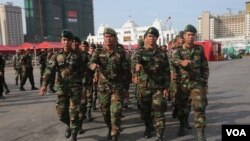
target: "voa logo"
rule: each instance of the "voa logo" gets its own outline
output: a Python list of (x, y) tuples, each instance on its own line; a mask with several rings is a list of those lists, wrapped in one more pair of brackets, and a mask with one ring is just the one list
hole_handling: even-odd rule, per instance
[(229, 136), (233, 135), (234, 136), (246, 136), (246, 133), (244, 129), (239, 129), (241, 130), (237, 129), (226, 129), (227, 135)]

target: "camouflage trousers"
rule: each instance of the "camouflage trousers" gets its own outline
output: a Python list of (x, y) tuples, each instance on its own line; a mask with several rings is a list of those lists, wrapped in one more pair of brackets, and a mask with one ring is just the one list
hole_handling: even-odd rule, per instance
[(177, 95), (176, 102), (178, 111), (177, 116), (180, 121), (185, 121), (188, 117), (188, 116), (191, 111), (191, 106), (194, 110), (194, 115), (195, 121), (194, 119), (194, 124), (196, 128), (203, 128), (207, 125), (206, 114), (205, 116), (205, 111), (207, 104), (207, 99), (206, 95), (202, 86), (196, 86), (196, 87), (189, 90), (182, 87), (180, 92)]
[(80, 103), (81, 91), (81, 87), (79, 86), (72, 87), (59, 85), (61, 86), (57, 86), (57, 93), (56, 91), (57, 97), (56, 108), (58, 116), (60, 120), (61, 121), (69, 126), (72, 132), (76, 132), (78, 131), (79, 123), (79, 119)]
[(22, 80), (22, 70), (20, 69), (16, 69), (15, 72), (15, 78), (16, 84), (18, 84), (18, 80), (20, 80), (20, 84)]
[(98, 85), (98, 90), (100, 106), (104, 119), (105, 122), (110, 129), (111, 127), (111, 134), (112, 136), (117, 135), (119, 135), (119, 130), (121, 125), (122, 107), (122, 99), (121, 94), (122, 96), (122, 91), (118, 89), (111, 88), (106, 85)]
[(82, 92), (81, 96), (81, 100), (79, 116), (80, 120), (84, 120), (85, 119), (85, 115), (87, 111), (87, 110), (91, 109), (92, 105), (93, 98), (92, 97), (93, 94), (92, 93), (93, 89), (92, 86), (84, 86)]
[(165, 128), (165, 118), (164, 114), (166, 103), (165, 99), (163, 96), (163, 89), (150, 89), (140, 88), (140, 102), (141, 114), (141, 118), (145, 123), (148, 122), (152, 122), (152, 117), (154, 117), (154, 120), (156, 124), (156, 128), (157, 132), (162, 134), (164, 132)]

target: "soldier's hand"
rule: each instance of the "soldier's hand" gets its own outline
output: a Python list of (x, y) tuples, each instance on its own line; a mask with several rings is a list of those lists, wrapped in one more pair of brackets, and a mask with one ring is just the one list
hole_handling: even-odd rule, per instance
[(42, 86), (40, 89), (40, 91), (39, 95), (43, 96), (46, 95), (47, 89), (47, 87), (46, 86)]
[(189, 65), (191, 62), (190, 60), (184, 60), (181, 62), (181, 66), (185, 67)]
[(140, 64), (136, 64), (135, 67), (135, 71), (138, 72), (142, 69), (142, 65)]
[(168, 89), (166, 87), (163, 92), (163, 97), (168, 97), (169, 93), (168, 94)]
[(97, 70), (95, 69), (99, 66), (98, 65), (94, 63), (90, 65), (90, 69), (94, 71), (95, 70)]

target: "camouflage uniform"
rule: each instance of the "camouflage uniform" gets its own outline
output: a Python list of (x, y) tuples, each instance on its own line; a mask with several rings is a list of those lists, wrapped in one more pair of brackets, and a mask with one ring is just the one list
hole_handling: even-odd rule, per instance
[(17, 51), (16, 50), (17, 54), (14, 55), (12, 61), (13, 59), (13, 65), (15, 72), (15, 77), (16, 85), (18, 85), (18, 78), (20, 81), (21, 84), (22, 76), (22, 68), (20, 63), (21, 61), (20, 62), (22, 55), (20, 54), (18, 54), (22, 51), (18, 50)]
[[(56, 74), (56, 68), (55, 68), (51, 70), (51, 74), (52, 72), (49, 83), (49, 88), (51, 93), (55, 93), (57, 91), (54, 89)], [(52, 49), (50, 49), (52, 48), (48, 49), (46, 60), (46, 68), (49, 64), (50, 60), (54, 54)]]
[(76, 134), (78, 131), (79, 120), (80, 102), (81, 92), (83, 68), (81, 55), (79, 52), (75, 51), (67, 52), (62, 51), (52, 56), (46, 69), (43, 76), (43, 86), (47, 86), (48, 85), (50, 80), (51, 80), (52, 71), (55, 70), (59, 73), (57, 73), (56, 86), (57, 90), (56, 95), (57, 93), (57, 98), (56, 107), (57, 113), (61, 121), (69, 126), (70, 126), (71, 131)]
[[(204, 134), (204, 128), (206, 127), (207, 123), (206, 117), (205, 114), (205, 110), (207, 105), (206, 88), (207, 90), (209, 72), (208, 63), (206, 58), (204, 54), (203, 48), (200, 46), (194, 45), (190, 48), (186, 48), (184, 43), (184, 45), (180, 46), (178, 50), (174, 53), (174, 55), (173, 59), (174, 65), (179, 67), (180, 71), (179, 75), (182, 94), (178, 97), (179, 101), (178, 103), (182, 103), (183, 104), (179, 104), (177, 116), (180, 121), (180, 127), (182, 126), (182, 122), (186, 120), (190, 112), (190, 108), (189, 106), (191, 100), (191, 105), (194, 109), (195, 119), (195, 126), (197, 129), (198, 140), (202, 140), (202, 141), (206, 140)], [(193, 26), (189, 25), (185, 28), (186, 32), (191, 32), (196, 33), (197, 30), (193, 27)], [(190, 60), (191, 63), (190, 63), (185, 67), (181, 65), (182, 61), (184, 61), (185, 60)]]
[(42, 77), (44, 73), (46, 67), (47, 61), (47, 52), (46, 54), (45, 50), (43, 50), (40, 55), (39, 57), (40, 69), (40, 87), (42, 84)]
[[(110, 54), (105, 48), (102, 49), (98, 49), (95, 51), (88, 64), (89, 68), (94, 63), (99, 65), (99, 66), (96, 70), (95, 77), (97, 78), (98, 82), (98, 89), (99, 99), (101, 106), (101, 110), (103, 114), (105, 123), (106, 123), (109, 129), (109, 133), (115, 138), (119, 135), (119, 131), (121, 123), (122, 103), (122, 99), (123, 81), (123, 75), (130, 71), (128, 65), (125, 60), (125, 54), (116, 50), (113, 46), (113, 50)], [(104, 34), (110, 34), (113, 36), (117, 35), (113, 29), (108, 28), (104, 30)], [(108, 133), (108, 137), (109, 139), (109, 135)]]
[(24, 91), (25, 89), (23, 87), (25, 84), (28, 77), (30, 82), (30, 83), (32, 87), (30, 88), (33, 90), (37, 90), (37, 88), (35, 86), (33, 72), (32, 60), (32, 56), (29, 53), (29, 49), (25, 52), (27, 53), (23, 55), (20, 60), (21, 61), (22, 73), (22, 79), (20, 87), (20, 90)]

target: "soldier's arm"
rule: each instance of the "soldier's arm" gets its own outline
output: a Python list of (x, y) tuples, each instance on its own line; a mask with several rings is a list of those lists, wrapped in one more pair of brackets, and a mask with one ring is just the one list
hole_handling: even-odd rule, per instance
[(49, 62), (46, 68), (42, 77), (42, 86), (47, 87), (47, 86), (49, 83), (49, 81), (52, 75), (51, 75), (53, 70), (56, 70), (57, 63), (56, 58), (57, 58), (57, 54), (54, 54), (49, 61)]
[(203, 84), (206, 88), (208, 85), (208, 81), (209, 73), (209, 69), (208, 62), (206, 58), (202, 47), (201, 50), (201, 68), (200, 66), (201, 75), (203, 79)]
[(136, 84), (137, 82), (138, 84), (138, 80), (139, 74), (141, 72), (137, 71), (136, 70), (136, 66), (135, 68), (136, 64), (141, 64), (141, 57), (139, 51), (140, 50), (136, 50), (136, 51), (132, 59), (131, 60), (131, 68), (132, 78), (132, 82)]
[(95, 53), (94, 51), (94, 53), (87, 64), (88, 68), (94, 71), (98, 65), (97, 66), (98, 62), (98, 56), (99, 54), (97, 50)]

